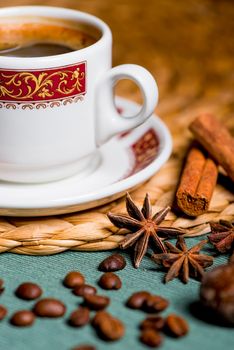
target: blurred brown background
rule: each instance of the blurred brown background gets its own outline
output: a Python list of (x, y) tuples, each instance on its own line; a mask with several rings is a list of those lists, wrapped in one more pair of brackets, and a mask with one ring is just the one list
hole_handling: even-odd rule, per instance
[[(233, 118), (234, 98), (234, 2), (230, 0), (115, 0), (44, 0), (37, 1), (29, 0), (11, 0), (9, 4), (4, 0), (0, 0), (0, 6), (13, 5), (47, 5), (67, 7), (89, 12), (101, 18), (108, 23), (112, 30), (114, 39), (113, 56), (113, 65), (125, 63), (136, 63), (144, 66), (152, 72), (158, 81), (160, 96), (160, 102), (156, 112), (166, 120), (177, 115), (179, 124), (181, 118), (203, 111), (208, 111), (226, 115), (228, 124), (228, 117)], [(128, 82), (124, 82), (118, 88), (118, 94), (137, 100), (141, 99), (135, 86)]]

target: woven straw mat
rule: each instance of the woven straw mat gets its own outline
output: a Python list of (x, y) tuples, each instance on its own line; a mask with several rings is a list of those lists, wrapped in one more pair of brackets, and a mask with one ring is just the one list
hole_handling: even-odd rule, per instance
[[(11, 252), (19, 254), (40, 255), (46, 255), (58, 253), (68, 250), (85, 251), (93, 251), (115, 249), (127, 233), (123, 230), (118, 231), (109, 221), (106, 215), (108, 211), (119, 213), (125, 213), (125, 200), (123, 198), (107, 205), (80, 213), (75, 213), (61, 216), (37, 218), (24, 218), (0, 217), (0, 252)], [(154, 176), (138, 189), (133, 191), (131, 195), (136, 203), (141, 207), (146, 192), (149, 193), (154, 212), (158, 211), (164, 207), (173, 203), (183, 160), (192, 136), (189, 132), (187, 126), (196, 115), (204, 111), (214, 113), (226, 124), (230, 131), (234, 135), (234, 118), (230, 116), (230, 110), (224, 108), (224, 105), (219, 106), (214, 100), (209, 102), (195, 104), (183, 111), (183, 99), (173, 99), (166, 104), (161, 104), (156, 112), (163, 118), (172, 133), (174, 142), (173, 153), (168, 162)], [(184, 228), (187, 236), (198, 236), (210, 232), (209, 221), (228, 220), (234, 220), (234, 201), (233, 185), (221, 171), (218, 182), (216, 186), (208, 212), (196, 218), (189, 218), (173, 211), (168, 214), (162, 225)]]

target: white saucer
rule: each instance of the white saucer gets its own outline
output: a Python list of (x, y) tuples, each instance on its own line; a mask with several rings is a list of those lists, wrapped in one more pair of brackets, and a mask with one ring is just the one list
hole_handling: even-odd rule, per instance
[[(172, 148), (172, 142), (170, 134), (164, 123), (157, 116), (153, 115), (150, 119), (138, 128), (128, 133), (116, 137), (101, 147), (98, 156), (93, 159), (92, 166), (84, 176), (76, 175), (57, 182), (42, 184), (18, 184), (14, 183), (0, 182), (0, 215), (11, 216), (39, 216), (59, 214), (78, 211), (90, 208), (107, 203), (122, 196), (125, 192), (138, 186), (157, 172), (170, 156)], [(139, 105), (122, 98), (117, 98), (117, 105), (123, 115), (129, 115), (134, 114)]]

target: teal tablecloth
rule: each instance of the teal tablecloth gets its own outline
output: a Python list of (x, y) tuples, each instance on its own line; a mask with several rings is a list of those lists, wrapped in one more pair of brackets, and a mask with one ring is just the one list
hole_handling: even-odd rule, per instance
[[(39, 257), (33, 256), (23, 256), (5, 253), (0, 256), (0, 278), (4, 279), (6, 289), (0, 297), (0, 303), (8, 307), (9, 313), (7, 318), (0, 322), (0, 350), (45, 350), (49, 349), (68, 350), (81, 343), (95, 344), (99, 350), (133, 350), (148, 349), (138, 341), (138, 324), (145, 316), (144, 312), (131, 310), (125, 307), (124, 304), (129, 295), (135, 291), (144, 289), (157, 294), (164, 296), (170, 300), (170, 308), (163, 313), (175, 312), (183, 316), (189, 321), (191, 330), (187, 336), (176, 340), (165, 337), (164, 345), (159, 349), (166, 350), (191, 350), (195, 349), (216, 350), (233, 349), (234, 339), (233, 329), (223, 328), (207, 324), (191, 315), (188, 306), (198, 298), (199, 282), (192, 280), (186, 285), (177, 280), (172, 281), (166, 285), (161, 282), (164, 273), (157, 270), (156, 266), (147, 256), (137, 271), (132, 266), (129, 257), (125, 253), (128, 263), (126, 268), (118, 273), (123, 281), (123, 286), (121, 290), (107, 292), (100, 290), (101, 293), (111, 296), (111, 303), (109, 311), (123, 320), (126, 326), (126, 336), (120, 341), (112, 343), (107, 343), (97, 338), (95, 332), (90, 325), (80, 329), (71, 328), (66, 323), (69, 313), (78, 306), (81, 299), (75, 296), (67, 289), (62, 286), (61, 281), (67, 272), (73, 270), (79, 270), (87, 276), (87, 282), (94, 285), (101, 274), (97, 269), (97, 264), (111, 252), (95, 252), (91, 253), (68, 252), (57, 255)], [(9, 325), (9, 317), (16, 310), (30, 308), (34, 303), (20, 300), (14, 296), (14, 291), (18, 285), (25, 281), (34, 281), (40, 284), (44, 291), (44, 296), (50, 296), (60, 298), (67, 306), (67, 312), (65, 318), (55, 319), (37, 319), (33, 327), (21, 329)], [(219, 264), (226, 261), (226, 257), (219, 257), (214, 264)], [(195, 240), (189, 240), (188, 245), (193, 244)]]

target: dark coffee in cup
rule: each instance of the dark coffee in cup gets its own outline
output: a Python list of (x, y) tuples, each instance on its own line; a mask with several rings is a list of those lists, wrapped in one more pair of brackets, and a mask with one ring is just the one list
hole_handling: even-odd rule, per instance
[(7, 18), (0, 22), (0, 56), (23, 57), (39, 57), (63, 54), (82, 49), (95, 43), (101, 35), (93, 28), (85, 25), (74, 23), (70, 21), (64, 21), (47, 18), (16, 18), (7, 19)]

